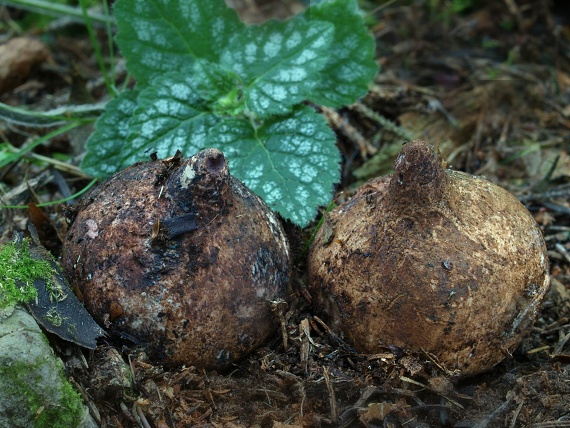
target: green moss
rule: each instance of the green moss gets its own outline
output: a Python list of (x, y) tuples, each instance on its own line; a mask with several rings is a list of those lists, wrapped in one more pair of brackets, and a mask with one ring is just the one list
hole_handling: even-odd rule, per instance
[(48, 281), (46, 284), (46, 290), (50, 298), (50, 301), (55, 302), (60, 302), (64, 300), (68, 296), (64, 289), (61, 283), (52, 282)]
[(63, 324), (64, 320), (64, 316), (63, 318), (61, 314), (56, 307), (52, 307), (45, 315), (44, 319), (51, 323), (53, 325), (57, 327), (59, 327)]
[[(58, 366), (61, 383), (60, 391), (46, 391), (37, 388), (42, 384), (40, 367), (47, 362), (39, 361), (32, 365), (21, 362), (12, 362), (8, 365), (0, 363), (0, 376), (5, 380), (4, 385), (10, 390), (5, 392), (13, 396), (22, 397), (22, 405), (26, 405), (28, 409), (28, 415), (34, 415), (33, 428), (70, 428), (77, 427), (81, 421), (84, 412), (82, 400), (80, 396), (65, 377), (61, 365)], [(15, 420), (18, 425), (25, 423), (25, 421)]]
[(53, 269), (47, 260), (37, 260), (32, 257), (29, 250), (29, 241), (25, 239), (20, 243), (9, 243), (3, 246), (0, 250), (0, 309), (17, 304), (32, 301), (37, 297), (37, 292), (34, 286), (34, 281), (38, 279), (43, 279), (47, 282), (50, 282)]
[(80, 396), (66, 379), (62, 379), (63, 384), (60, 391), (61, 397), (60, 401), (66, 405), (62, 407), (56, 407), (56, 406), (45, 408), (38, 417), (34, 426), (36, 428), (66, 428), (78, 426), (81, 421), (84, 410), (82, 400)]

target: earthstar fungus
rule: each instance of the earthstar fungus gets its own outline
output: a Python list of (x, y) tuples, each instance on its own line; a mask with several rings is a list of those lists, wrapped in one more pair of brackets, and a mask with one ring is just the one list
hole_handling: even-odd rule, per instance
[(278, 220), (265, 203), (231, 175), (224, 155), (216, 149), (207, 149), (188, 159), (177, 156), (168, 159), (136, 164), (114, 175), (89, 194), (79, 205), (66, 237), (63, 267), (72, 284), (80, 290), (86, 306), (96, 320), (105, 325), (113, 336), (130, 335), (143, 345), (151, 357), (161, 363), (190, 365), (220, 369), (246, 355), (265, 341), (277, 329), (269, 301), (281, 297), (289, 278), (289, 250), (286, 237)]
[(316, 301), (317, 309), (327, 315), (334, 329), (344, 334), (361, 353), (378, 353), (390, 345), (410, 351), (431, 353), (447, 369), (461, 376), (468, 376), (490, 369), (514, 350), (530, 327), (549, 285), (548, 258), (541, 231), (528, 211), (512, 194), (487, 180), (444, 168), (433, 148), (420, 139), (404, 145), (395, 162), (395, 171), (391, 176), (374, 179), (363, 185), (351, 199), (331, 212), (327, 217), (334, 234), (319, 230), (309, 252), (308, 261), (311, 293)]

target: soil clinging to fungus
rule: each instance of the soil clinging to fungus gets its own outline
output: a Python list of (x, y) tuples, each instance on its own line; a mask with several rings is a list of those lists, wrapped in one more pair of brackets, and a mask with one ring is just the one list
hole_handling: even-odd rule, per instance
[(320, 230), (311, 246), (308, 259), (311, 293), (316, 299), (317, 309), (328, 315), (334, 328), (345, 335), (361, 353), (378, 353), (387, 346), (395, 346), (409, 351), (430, 353), (448, 370), (460, 376), (469, 376), (489, 369), (504, 359), (520, 342), (532, 323), (549, 285), (547, 252), (541, 231), (528, 211), (511, 193), (484, 179), (445, 169), (434, 148), (419, 139), (404, 145), (395, 162), (395, 171), (391, 176), (374, 179), (363, 185), (349, 201), (333, 210), (327, 217), (334, 234)]
[(207, 149), (188, 159), (177, 156), (164, 160), (136, 164), (114, 175), (89, 194), (80, 204), (67, 234), (63, 266), (70, 281), (80, 292), (90, 313), (115, 336), (127, 335), (144, 345), (149, 355), (160, 363), (189, 365), (220, 369), (246, 355), (265, 341), (277, 329), (269, 301), (281, 297), (289, 278), (289, 250), (287, 240), (278, 219), (260, 199), (231, 175), (224, 155), (216, 149)]

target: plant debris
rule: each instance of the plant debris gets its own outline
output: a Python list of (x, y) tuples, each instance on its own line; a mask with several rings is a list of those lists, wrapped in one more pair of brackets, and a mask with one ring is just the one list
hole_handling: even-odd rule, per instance
[(97, 345), (97, 339), (105, 336), (105, 332), (93, 319), (68, 284), (61, 271), (60, 267), (55, 261), (53, 257), (43, 246), (33, 224), (29, 223), (28, 228), (32, 238), (29, 248), (33, 260), (41, 260), (48, 263), (51, 270), (48, 278), (38, 278), (34, 280), (33, 285), (37, 292), (36, 299), (27, 302), (27, 307), (36, 320), (45, 330), (58, 336), (62, 339), (89, 349), (95, 349)]

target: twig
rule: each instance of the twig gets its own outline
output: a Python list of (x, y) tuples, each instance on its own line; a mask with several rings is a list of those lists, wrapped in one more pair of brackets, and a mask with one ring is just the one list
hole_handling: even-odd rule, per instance
[(562, 353), (563, 350), (567, 343), (570, 339), (570, 333), (569, 333), (564, 336), (564, 337), (560, 339), (553, 353), (555, 354), (559, 354)]
[(510, 428), (514, 428), (519, 415), (524, 403), (524, 401), (523, 399), (515, 411), (513, 415), (513, 417), (511, 421)]
[(570, 427), (570, 421), (553, 421), (549, 422), (544, 422), (532, 424), (530, 427), (533, 428), (561, 428)]
[(353, 354), (357, 354), (356, 350), (346, 343), (331, 330), (319, 317), (315, 315), (313, 319), (324, 328), (329, 336), (346, 351)]
[(308, 359), (310, 352), (310, 346), (313, 342), (310, 336), (310, 328), (308, 319), (304, 318), (299, 325), (299, 336), (301, 340), (300, 355), (300, 360), (306, 375), (308, 372)]
[(95, 419), (96, 423), (100, 425), (102, 421), (101, 415), (96, 405), (91, 396), (74, 378), (70, 377), (69, 380), (73, 385), (79, 392), (87, 406), (91, 415)]
[(376, 153), (377, 149), (369, 143), (359, 131), (346, 120), (342, 118), (336, 110), (325, 107), (321, 107), (322, 112), (332, 127), (340, 132), (357, 145), (363, 158)]
[(151, 428), (151, 427), (142, 410), (139, 405), (135, 403), (134, 408), (135, 412), (136, 410), (136, 415), (135, 415), (143, 427), (144, 428)]
[(285, 319), (285, 308), (287, 307), (287, 303), (283, 299), (278, 299), (271, 302), (271, 309), (279, 321), (283, 345), (285, 351), (289, 350), (288, 349), (288, 338)]
[(458, 402), (454, 400), (443, 394), (436, 389), (428, 385), (425, 385), (410, 378), (404, 376), (400, 376), (400, 380), (409, 383), (416, 385), (429, 390), (435, 393), (444, 398), (449, 402), (454, 405), (460, 408), (460, 409), (464, 409), (464, 406), (462, 405)]
[(568, 193), (570, 190), (570, 185), (565, 184), (557, 187), (544, 192), (532, 193), (527, 193), (529, 194), (519, 196), (518, 198), (522, 203), (529, 201), (529, 200), (542, 201), (546, 199), (553, 199), (563, 197), (567, 197)]
[(491, 413), (482, 420), (474, 425), (472, 428), (485, 428), (489, 426), (491, 422), (499, 416), (507, 411), (510, 406), (512, 399), (512, 395), (508, 396), (507, 400), (498, 407)]
[(410, 411), (423, 410), (432, 409), (449, 410), (455, 413), (459, 414), (460, 412), (459, 410), (455, 409), (444, 404), (423, 404), (418, 406), (410, 407), (407, 409)]
[(563, 255), (564, 258), (569, 262), (570, 262), (570, 255), (569, 253), (563, 245), (559, 243), (556, 243), (555, 246), (556, 250)]
[(23, 182), (2, 196), (3, 201), (6, 201), (6, 204), (9, 204), (19, 197), (25, 192), (29, 192), (29, 188), (35, 188), (42, 187), (51, 182), (54, 178), (53, 174), (49, 171), (44, 171), (35, 177), (27, 180), (22, 180)]
[(304, 384), (302, 382), (298, 382), (297, 384), (298, 388), (298, 392), (301, 397), (300, 406), (300, 416), (303, 417), (304, 415), (304, 407), (307, 396)]
[(522, 15), (514, 0), (504, 0), (504, 1), (508, 8), (510, 13), (515, 16), (518, 26), (520, 30), (523, 30), (523, 20)]
[[(402, 128), (397, 125), (383, 116), (374, 111), (361, 103), (357, 102), (349, 107), (350, 108), (369, 118), (373, 120), (387, 130), (391, 132), (401, 138), (405, 140), (413, 140), (413, 134)], [(377, 151), (374, 147), (374, 152), (370, 152), (373, 154)]]
[(122, 416), (132, 423), (134, 423), (137, 419), (131, 412), (127, 407), (125, 403), (121, 401), (119, 405), (119, 407), (121, 411)]
[(422, 351), (427, 358), (443, 372), (447, 375), (450, 376), (454, 376), (452, 375), (458, 374), (458, 371), (449, 370), (441, 365), (433, 356), (422, 348)]
[(330, 367), (323, 367), (323, 373), (325, 381), (329, 395), (329, 399), (331, 410), (331, 418), (333, 422), (337, 422), (338, 414), (334, 389), (331, 381), (330, 380)]
[(372, 394), (378, 390), (378, 388), (374, 386), (367, 386), (361, 393), (359, 399), (355, 402), (353, 406), (351, 406), (343, 411), (343, 412), (339, 417), (339, 421), (342, 423), (341, 428), (347, 426), (353, 420), (349, 417), (352, 413), (360, 408), (364, 407), (365, 404), (372, 395)]
[(570, 215), (570, 208), (567, 207), (562, 205), (546, 201), (543, 201), (542, 204), (547, 208), (555, 212), (560, 213), (566, 215)]

